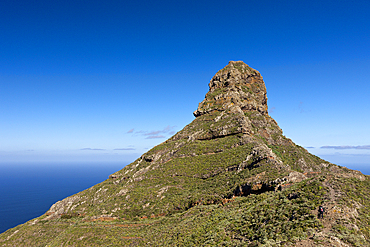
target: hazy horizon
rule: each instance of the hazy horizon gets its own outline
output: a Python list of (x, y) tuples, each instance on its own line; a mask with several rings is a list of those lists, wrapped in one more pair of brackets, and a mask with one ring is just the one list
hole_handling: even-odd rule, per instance
[(269, 112), (283, 130), (286, 136), (316, 155), (329, 158), (330, 162), (344, 164), (370, 164), (370, 133), (368, 125), (370, 118), (370, 99), (368, 95), (370, 88), (370, 24), (368, 17), (369, 1), (344, 2), (332, 1), (237, 1), (232, 3), (224, 1), (143, 1), (139, 2), (117, 1), (91, 1), (87, 4), (79, 1), (15, 1), (3, 1), (0, 8), (3, 37), (0, 41), (0, 163), (13, 162), (89, 162), (93, 161), (112, 162), (131, 162), (151, 148), (167, 139), (194, 119), (193, 113), (207, 92), (210, 79), (231, 60), (241, 60), (260, 72), (266, 82)]

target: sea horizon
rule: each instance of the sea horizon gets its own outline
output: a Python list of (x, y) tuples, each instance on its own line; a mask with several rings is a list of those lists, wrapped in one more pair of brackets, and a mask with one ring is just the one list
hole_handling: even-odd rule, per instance
[[(93, 186), (108, 179), (109, 175), (124, 168), (130, 162), (5, 162), (0, 164), (0, 190), (2, 193), (0, 207), (0, 217), (1, 221), (0, 228), (0, 233), (38, 217), (45, 213), (54, 203)], [(366, 175), (370, 175), (370, 165), (362, 163), (360, 164), (336, 164), (355, 170), (359, 171)]]
[(0, 228), (0, 234), (9, 229), (26, 222), (43, 214), (56, 202), (93, 186), (108, 179), (109, 175), (122, 169), (128, 163), (120, 162), (5, 162), (0, 164), (0, 191), (2, 191), (0, 207), (0, 217), (1, 221)]

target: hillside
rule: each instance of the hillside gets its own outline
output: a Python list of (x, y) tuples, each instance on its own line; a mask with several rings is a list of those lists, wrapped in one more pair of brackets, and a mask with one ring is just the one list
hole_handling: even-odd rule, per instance
[[(370, 179), (362, 173), (332, 164), (313, 155), (284, 136), (276, 121), (269, 116), (265, 84), (259, 72), (240, 61), (232, 62), (216, 73), (209, 84), (209, 91), (194, 113), (195, 119), (169, 139), (153, 148), (123, 169), (111, 175), (103, 182), (54, 204), (44, 215), (11, 229), (0, 235), (0, 246), (203, 246), (207, 245), (222, 246), (370, 246)], [(327, 210), (323, 220), (317, 217), (319, 204)]]

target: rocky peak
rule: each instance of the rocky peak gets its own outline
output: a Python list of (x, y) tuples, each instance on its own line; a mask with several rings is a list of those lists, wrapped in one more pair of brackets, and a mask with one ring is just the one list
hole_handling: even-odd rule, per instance
[(206, 95), (204, 100), (199, 104), (198, 108), (193, 115), (197, 117), (215, 111), (241, 111), (245, 112), (254, 110), (259, 112), (264, 115), (268, 114), (266, 91), (265, 84), (262, 77), (258, 71), (250, 67), (242, 61), (230, 61), (228, 65), (216, 73), (211, 80), (209, 84), (209, 91)]
[[(353, 246), (370, 246), (370, 179), (359, 172), (336, 166), (313, 155), (284, 136), (277, 124), (267, 113), (267, 102), (265, 85), (259, 72), (240, 62), (231, 62), (211, 79), (206, 97), (199, 105), (195, 119), (172, 137), (148, 151), (135, 161), (113, 174), (105, 181), (56, 203), (42, 216), (0, 234), (0, 246), (106, 246), (110, 245), (121, 246), (196, 246), (200, 245), (229, 246)], [(323, 204), (326, 213), (323, 219), (317, 219), (317, 208)]]

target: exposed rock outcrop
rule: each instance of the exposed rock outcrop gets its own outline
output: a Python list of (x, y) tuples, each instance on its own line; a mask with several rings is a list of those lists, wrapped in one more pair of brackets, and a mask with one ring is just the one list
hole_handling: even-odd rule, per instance
[(259, 72), (251, 68), (241, 61), (230, 61), (226, 67), (216, 73), (209, 84), (209, 91), (206, 95), (205, 99), (200, 103), (198, 109), (193, 113), (197, 117), (215, 111), (226, 111), (238, 113), (254, 110), (266, 115), (268, 112), (266, 90), (262, 77)]
[[(109, 246), (194, 246), (203, 245), (226, 246), (320, 246), (370, 246), (370, 178), (358, 172), (334, 165), (313, 155), (284, 136), (277, 123), (268, 115), (266, 88), (262, 77), (259, 72), (240, 61), (231, 61), (226, 67), (216, 73), (209, 83), (209, 91), (194, 113), (195, 119), (172, 137), (151, 149), (129, 165), (113, 174), (105, 181), (77, 194), (55, 203), (46, 214), (25, 224), (0, 235), (0, 246)], [(317, 219), (317, 208), (320, 204), (326, 207), (328, 212), (324, 220)]]

